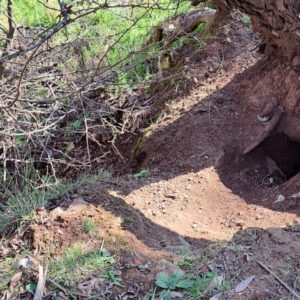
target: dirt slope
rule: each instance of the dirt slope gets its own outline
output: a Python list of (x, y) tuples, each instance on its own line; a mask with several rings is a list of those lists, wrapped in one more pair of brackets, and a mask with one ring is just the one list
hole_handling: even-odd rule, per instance
[[(133, 222), (125, 215), (125, 227), (149, 247), (158, 247), (168, 251), (184, 247), (181, 237), (195, 249), (202, 249), (213, 241), (233, 239), (232, 244), (240, 243), (240, 253), (235, 252), (232, 248), (223, 250), (225, 257), (232, 266), (231, 278), (239, 267), (245, 272), (234, 281), (238, 283), (249, 275), (256, 274), (261, 280), (267, 272), (244, 258), (249, 249), (258, 258), (273, 266), (277, 270), (288, 266), (287, 257), (291, 257), (292, 264), (289, 275), (298, 273), (298, 267), (295, 261), (296, 247), (291, 241), (298, 243), (298, 233), (285, 233), (281, 228), (287, 225), (296, 226), (300, 221), (299, 217), (300, 209), (291, 195), (297, 192), (296, 179), (283, 183), (299, 171), (295, 165), (295, 159), (299, 152), (299, 146), (282, 134), (271, 136), (258, 148), (246, 155), (242, 155), (245, 145), (249, 144), (249, 126), (257, 126), (258, 117), (253, 118), (253, 104), (245, 95), (245, 89), (259, 83), (262, 67), (267, 64), (263, 56), (253, 51), (259, 43), (255, 35), (244, 23), (240, 14), (234, 12), (219, 30), (219, 37), (210, 37), (208, 45), (189, 57), (187, 48), (183, 48), (179, 55), (186, 56), (184, 71), (188, 80), (179, 83), (179, 88), (174, 89), (173, 99), (164, 99), (168, 104), (158, 117), (158, 121), (151, 124), (141, 136), (129, 138), (119, 144), (119, 150), (123, 158), (118, 167), (128, 173), (120, 177), (116, 186), (112, 185), (110, 195), (133, 208), (135, 217)], [(223, 295), (223, 299), (280, 299), (290, 299), (287, 292), (274, 280), (270, 282), (257, 280), (251, 289), (244, 293)], [(134, 179), (132, 175), (146, 169), (150, 170), (150, 177)], [(101, 198), (91, 197), (89, 203), (101, 204)], [(233, 236), (241, 230), (245, 230), (241, 241), (238, 236)], [(113, 209), (116, 215), (124, 215), (124, 210)], [(268, 162), (268, 156), (272, 158), (273, 169)], [(277, 172), (279, 168), (284, 172), (283, 176)], [(138, 159), (132, 160), (133, 152)], [(273, 228), (265, 232), (261, 229)]]
[[(152, 221), (181, 235), (197, 239), (230, 239), (237, 230), (248, 227), (281, 227), (296, 220), (300, 211), (295, 202), (286, 194), (288, 200), (277, 202), (278, 196), (285, 192), (282, 185), (283, 180), (275, 174), (271, 175), (266, 162), (267, 151), (280, 153), (282, 141), (281, 137), (270, 138), (267, 143), (246, 155), (241, 154), (243, 147), (249, 140), (245, 128), (260, 120), (249, 119), (249, 100), (243, 95), (243, 88), (251, 76), (255, 77), (259, 65), (264, 63), (264, 57), (252, 51), (259, 42), (249, 28), (242, 22), (240, 14), (235, 14), (226, 25), (222, 27), (220, 37), (209, 43), (197, 57), (187, 58), (185, 72), (191, 81), (176, 94), (174, 104), (168, 109), (167, 114), (158, 124), (151, 125), (151, 129), (145, 136), (137, 152), (143, 159), (131, 172), (137, 172), (148, 167), (151, 173), (151, 178), (147, 180), (140, 180), (133, 185), (128, 182), (124, 191), (124, 200), (142, 212)], [(121, 153), (127, 160), (128, 165), (132, 166), (131, 159), (132, 143), (127, 147), (122, 144)], [(296, 153), (299, 149), (296, 145), (292, 144), (295, 148)], [(281, 151), (282, 160), (286, 153)], [(282, 169), (289, 164), (286, 162)]]

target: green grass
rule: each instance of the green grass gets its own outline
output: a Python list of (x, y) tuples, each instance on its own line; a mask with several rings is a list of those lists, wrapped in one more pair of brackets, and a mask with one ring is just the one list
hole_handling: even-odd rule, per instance
[[(44, 28), (53, 26), (58, 20), (59, 12), (45, 8), (42, 4), (35, 0), (13, 0), (13, 8), (15, 21), (17, 24), (21, 24), (34, 27), (44, 27)], [(48, 0), (47, 5), (57, 8), (59, 7), (56, 1), (52, 0)]]
[(243, 14), (242, 21), (247, 27), (251, 28), (252, 22), (251, 24), (251, 20), (249, 16), (245, 14)]
[(90, 235), (90, 234), (94, 232), (96, 228), (96, 225), (93, 221), (89, 220), (84, 220), (81, 225), (81, 230)]
[[(205, 292), (209, 285), (209, 284), (213, 279), (216, 275), (215, 274), (211, 272), (207, 272), (204, 276), (200, 277), (201, 276), (196, 276), (196, 277), (193, 281), (192, 285), (188, 292), (188, 294), (189, 296), (197, 298), (205, 296), (206, 293)], [(209, 290), (208, 293), (210, 292)]]
[[(191, 287), (186, 292), (190, 297), (198, 299), (205, 296), (211, 295), (216, 286), (211, 286), (211, 284), (214, 280), (218, 282), (217, 278), (220, 276), (217, 272), (207, 272), (203, 274), (201, 275), (203, 276), (195, 275), (197, 276), (193, 275), (192, 283)], [(218, 287), (221, 291), (226, 291), (231, 289), (232, 287), (232, 283), (234, 279), (229, 280), (222, 276), (222, 281)]]
[[(135, 7), (135, 9), (118, 7), (107, 9), (100, 9), (94, 13), (90, 14), (71, 24), (66, 28), (51, 38), (52, 45), (59, 45), (69, 40), (83, 39), (86, 45), (82, 47), (83, 59), (86, 68), (96, 66), (99, 60), (104, 57), (103, 62), (99, 70), (101, 73), (101, 68), (105, 69), (118, 63), (129, 55), (130, 57), (116, 67), (117, 71), (124, 67), (132, 64), (136, 66), (124, 74), (120, 74), (119, 82), (125, 84), (133, 84), (148, 77), (151, 72), (145, 61), (150, 51), (154, 53), (158, 50), (158, 47), (153, 47), (149, 50), (134, 54), (134, 52), (139, 51), (143, 44), (149, 37), (149, 33), (152, 27), (165, 20), (171, 18), (174, 14), (178, 14), (186, 11), (191, 7), (189, 1), (178, 2), (180, 1), (165, 0), (155, 1), (149, 1), (149, 7), (158, 1), (159, 5), (154, 5), (151, 9)], [(41, 28), (41, 33), (43, 29), (50, 28), (60, 20), (59, 12), (45, 7), (36, 0), (14, 0), (13, 7), (16, 24), (23, 24), (28, 26)], [(76, 55), (70, 54), (60, 60), (59, 68), (72, 72), (80, 69)], [(84, 1), (83, 4), (76, 4), (72, 7), (74, 11), (87, 8), (87, 4)], [(49, 7), (58, 8), (57, 1), (53, 0), (43, 1)], [(7, 19), (3, 12), (0, 21), (2, 24), (7, 26)], [(184, 38), (181, 42), (177, 42), (177, 45), (184, 43)], [(5, 8), (1, 9), (5, 12)]]
[(50, 259), (48, 262), (49, 272), (49, 276), (56, 281), (63, 285), (71, 287), (75, 286), (78, 281), (83, 278), (95, 273), (102, 276), (106, 278), (106, 280), (111, 282), (115, 281), (115, 283), (120, 280), (119, 276), (115, 273), (114, 266), (115, 261), (113, 256), (103, 247), (103, 242), (99, 249), (90, 251), (85, 250), (82, 244), (77, 243), (70, 247), (66, 251), (62, 256), (57, 259)]
[(190, 257), (186, 255), (180, 255), (178, 259), (178, 260), (175, 261), (175, 264), (181, 267), (185, 267), (190, 265), (192, 263), (193, 259)]
[(7, 290), (8, 285), (12, 277), (16, 272), (16, 270), (11, 267), (14, 263), (15, 263), (16, 259), (10, 257), (6, 257), (8, 258), (4, 258), (1, 262), (0, 275), (0, 290), (4, 291)]
[[(155, 285), (162, 289), (160, 296), (164, 299), (171, 299), (171, 290), (181, 290), (190, 297), (198, 299), (202, 297), (210, 295), (214, 288), (218, 287), (221, 291), (227, 290), (231, 287), (231, 283), (223, 277), (219, 277), (218, 273), (212, 272), (206, 272), (201, 276), (190, 273), (185, 274), (180, 271), (176, 271), (169, 276), (163, 273), (157, 273)], [(217, 280), (217, 278), (222, 278), (222, 282), (217, 286), (211, 286), (212, 282)]]
[(7, 187), (4, 192), (0, 195), (5, 200), (5, 204), (0, 212), (0, 231), (2, 231), (7, 224), (13, 219), (18, 218), (26, 219), (34, 214), (34, 211), (38, 208), (44, 207), (49, 200), (56, 199), (65, 194), (87, 183), (93, 183), (100, 179), (107, 178), (111, 176), (107, 171), (100, 169), (96, 175), (86, 174), (79, 178), (75, 181), (67, 180), (56, 181), (53, 176), (49, 176), (39, 177), (39, 171), (32, 165), (27, 165), (27, 169), (22, 177), (22, 182), (21, 187), (18, 187), (18, 183), (16, 181), (16, 177), (12, 177), (9, 183), (2, 182), (3, 185)]
[(147, 169), (144, 169), (140, 171), (140, 172), (133, 175), (134, 178), (136, 179), (140, 177), (142, 177), (149, 178), (150, 176), (150, 171), (147, 167)]

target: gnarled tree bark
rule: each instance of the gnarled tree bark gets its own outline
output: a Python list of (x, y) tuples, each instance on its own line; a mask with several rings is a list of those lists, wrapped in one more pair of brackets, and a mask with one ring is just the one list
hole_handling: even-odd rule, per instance
[(299, 0), (226, 0), (229, 6), (237, 8), (243, 12), (250, 16), (253, 26), (253, 30), (259, 34), (261, 39), (266, 45), (266, 49), (265, 54), (269, 56), (271, 55), (275, 55), (291, 59), (299, 55), (300, 47), (300, 4)]
[[(260, 37), (264, 52), (264, 62), (259, 65), (261, 69), (256, 77), (252, 74), (249, 86), (243, 96), (248, 102), (248, 107), (251, 112), (253, 127), (247, 129), (245, 135), (249, 135), (248, 144), (243, 146), (242, 153), (247, 153), (263, 142), (266, 137), (273, 131), (283, 133), (295, 141), (300, 142), (300, 29), (300, 4), (299, 0), (212, 0), (214, 4), (219, 6), (218, 12), (224, 15), (224, 10), (229, 10), (236, 8), (251, 17), (253, 31)], [(269, 122), (277, 126), (270, 126), (257, 120), (257, 115), (267, 115), (272, 116)], [(278, 121), (276, 118), (278, 114), (278, 107), (282, 108), (282, 114)], [(274, 116), (276, 120), (271, 120)], [(255, 132), (251, 137), (251, 132)], [(197, 2), (204, 2), (200, 0)]]

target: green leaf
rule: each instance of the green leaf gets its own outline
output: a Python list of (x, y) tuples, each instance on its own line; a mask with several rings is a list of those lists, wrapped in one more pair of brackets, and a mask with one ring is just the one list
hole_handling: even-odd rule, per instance
[(145, 177), (149, 177), (150, 173), (151, 172), (147, 169), (144, 169), (142, 170), (138, 173), (133, 175), (134, 178), (136, 179), (136, 178), (144, 176)]
[(175, 289), (176, 287), (176, 285), (178, 281), (174, 275), (175, 274), (173, 274), (169, 276), (168, 283), (170, 289)]
[(172, 294), (171, 294), (170, 290), (166, 290), (168, 291), (162, 291), (160, 294), (160, 299), (165, 300), (170, 300), (172, 298)]
[(187, 280), (182, 280), (177, 283), (176, 286), (176, 287), (186, 289), (191, 287), (193, 283), (191, 280), (189, 280), (185, 279)]
[(36, 290), (37, 284), (27, 284), (26, 287), (26, 291), (29, 292), (34, 295), (34, 294)]
[(159, 287), (162, 288), (168, 288), (169, 287), (168, 283), (162, 280), (156, 280), (155, 284)]
[(167, 282), (169, 281), (169, 276), (161, 272), (156, 275), (156, 279), (159, 280)]
[(215, 276), (216, 275), (212, 272), (207, 272), (206, 274), (206, 278), (213, 279)]
[(101, 249), (100, 253), (102, 257), (106, 257), (110, 256), (110, 253), (104, 248), (102, 249)]
[(173, 277), (177, 280), (175, 281), (179, 281), (184, 275), (185, 274), (181, 271), (176, 271), (170, 276), (175, 276)]

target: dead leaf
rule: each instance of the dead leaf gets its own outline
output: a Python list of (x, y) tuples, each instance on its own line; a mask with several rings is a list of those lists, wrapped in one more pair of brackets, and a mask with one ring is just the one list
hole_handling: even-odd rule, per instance
[(19, 272), (17, 273), (12, 277), (10, 281), (9, 290), (12, 291), (13, 287), (17, 285), (19, 282), (22, 276), (22, 272)]
[(103, 278), (99, 278), (95, 277), (97, 278), (91, 278), (93, 279), (83, 282), (79, 283), (78, 285), (78, 289), (87, 295), (91, 295), (90, 294), (94, 289), (98, 290), (98, 288), (104, 281), (104, 279)]
[(235, 291), (237, 293), (244, 291), (248, 286), (250, 283), (255, 277), (255, 275), (251, 276), (246, 279), (240, 283), (236, 286)]
[(18, 269), (21, 267), (26, 268), (27, 268), (33, 264), (33, 263), (32, 259), (28, 258), (24, 258), (19, 260), (13, 265), (13, 268)]
[(212, 280), (209, 284), (207, 288), (205, 289), (204, 294), (213, 289), (220, 288), (221, 288), (224, 278), (224, 276), (217, 276), (212, 279)]
[(22, 240), (15, 238), (14, 238), (10, 240), (8, 244), (16, 251), (20, 250), (21, 248), (20, 246), (24, 245), (24, 242)]
[(211, 272), (214, 272), (215, 270), (215, 266), (213, 264), (209, 264), (208, 267)]
[(183, 296), (183, 294), (178, 292), (172, 291), (171, 290), (172, 299), (173, 297), (182, 298)]
[(247, 262), (251, 262), (253, 257), (253, 254), (248, 252), (247, 252), (245, 253), (244, 254), (244, 255), (246, 259)]
[(67, 151), (68, 152), (75, 148), (75, 146), (73, 142), (72, 142), (68, 144)]
[(221, 297), (223, 294), (223, 292), (221, 292), (217, 294), (210, 298), (210, 300), (217, 300), (221, 299)]
[(2, 245), (0, 248), (0, 258), (4, 258), (9, 254), (10, 250), (8, 248), (4, 248)]

